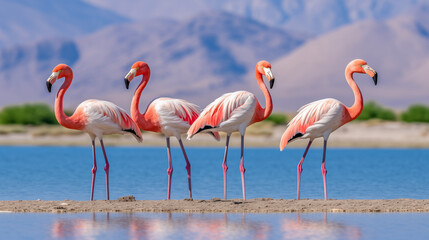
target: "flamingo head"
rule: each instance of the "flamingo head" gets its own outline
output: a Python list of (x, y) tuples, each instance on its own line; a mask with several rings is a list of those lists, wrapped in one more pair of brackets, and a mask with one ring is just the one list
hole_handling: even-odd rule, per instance
[(46, 83), (48, 91), (51, 92), (52, 85), (59, 79), (63, 78), (64, 77), (72, 72), (71, 68), (68, 65), (64, 64), (59, 64), (53, 69), (52, 73), (47, 80)]
[(262, 60), (263, 61), (259, 61), (256, 66), (256, 69), (261, 75), (265, 75), (270, 84), (270, 89), (273, 87), (275, 79), (274, 76), (271, 71), (271, 65), (269, 62)]
[(368, 74), (373, 80), (375, 85), (377, 85), (378, 73), (369, 66), (367, 64), (364, 60), (360, 59), (355, 59), (349, 63), (346, 69), (348, 68), (349, 69), (353, 72)]
[(132, 65), (131, 69), (124, 79), (125, 85), (128, 90), (129, 86), (129, 85), (133, 78), (140, 75), (146, 75), (150, 74), (150, 70), (148, 64), (139, 60)]

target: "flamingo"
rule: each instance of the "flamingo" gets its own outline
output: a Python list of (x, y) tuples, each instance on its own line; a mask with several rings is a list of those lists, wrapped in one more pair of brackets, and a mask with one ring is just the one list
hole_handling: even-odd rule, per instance
[[(170, 146), (170, 137), (175, 136), (179, 143), (186, 162), (186, 168), (188, 176), (189, 198), (192, 199), (191, 176), (191, 166), (184, 147), (181, 137), (182, 134), (186, 133), (190, 126), (197, 118), (200, 112), (197, 105), (193, 104), (181, 99), (174, 99), (165, 97), (156, 99), (149, 104), (144, 114), (140, 114), (139, 107), (140, 97), (150, 78), (150, 69), (147, 63), (141, 61), (137, 61), (132, 66), (128, 74), (126, 75), (124, 80), (126, 88), (128, 89), (130, 83), (136, 76), (143, 75), (141, 81), (134, 94), (131, 105), (131, 116), (139, 128), (143, 130), (161, 133), (165, 134), (168, 157), (168, 163), (169, 165), (167, 170), (168, 178), (168, 189), (167, 198), (170, 199), (171, 191), (171, 180), (173, 171)], [(210, 132), (218, 141), (220, 138), (219, 134), (214, 132)]]
[(246, 91), (238, 91), (224, 94), (206, 107), (200, 115), (191, 126), (188, 131), (188, 139), (190, 139), (196, 134), (200, 132), (211, 131), (222, 131), (227, 133), (223, 164), (222, 164), (224, 179), (224, 199), (226, 199), (226, 191), (227, 187), (226, 180), (226, 173), (228, 169), (227, 164), (227, 157), (230, 135), (234, 132), (238, 131), (241, 135), (241, 155), (240, 168), (242, 183), (243, 200), (246, 200), (245, 189), (245, 182), (244, 175), (245, 171), (243, 154), (244, 148), (244, 137), (247, 126), (265, 119), (271, 114), (273, 106), (271, 96), (263, 81), (262, 75), (265, 75), (270, 84), (271, 89), (274, 83), (274, 77), (271, 71), (271, 65), (266, 61), (261, 61), (256, 64), (255, 70), (256, 80), (264, 95), (266, 103), (266, 109), (262, 108), (254, 94)]
[(326, 177), (327, 171), (325, 167), (325, 161), (327, 142), (331, 133), (343, 125), (355, 119), (361, 114), (363, 107), (363, 100), (361, 92), (353, 78), (353, 73), (365, 73), (372, 77), (375, 85), (377, 85), (377, 72), (367, 65), (366, 61), (359, 59), (355, 59), (348, 64), (345, 70), (345, 77), (354, 94), (355, 99), (354, 104), (350, 107), (346, 106), (338, 100), (330, 98), (319, 100), (308, 104), (300, 108), (296, 116), (290, 121), (286, 130), (282, 136), (280, 143), (280, 150), (282, 151), (288, 143), (301, 138), (309, 138), (308, 144), (305, 150), (304, 154), (297, 167), (297, 199), (300, 200), (300, 179), (302, 170), (302, 165), (308, 151), (314, 139), (320, 137), (324, 137), (324, 148), (321, 169), (323, 177), (324, 189), (324, 196), (327, 201), (327, 192)]
[(106, 134), (122, 134), (131, 133), (140, 143), (142, 139), (141, 133), (137, 126), (134, 122), (123, 109), (110, 102), (92, 99), (82, 102), (76, 109), (72, 116), (67, 116), (63, 110), (63, 98), (73, 79), (73, 73), (71, 68), (65, 64), (58, 64), (53, 70), (46, 83), (48, 91), (51, 92), (52, 85), (59, 79), (64, 78), (66, 79), (58, 91), (55, 102), (55, 115), (58, 122), (63, 126), (67, 128), (79, 130), (88, 133), (92, 141), (93, 161), (92, 176), (91, 195), (90, 200), (93, 201), (94, 184), (97, 168), (95, 150), (95, 139), (98, 138), (100, 142), (105, 160), (105, 165), (104, 169), (106, 174), (106, 190), (107, 200), (109, 200), (109, 164), (105, 150), (102, 137)]

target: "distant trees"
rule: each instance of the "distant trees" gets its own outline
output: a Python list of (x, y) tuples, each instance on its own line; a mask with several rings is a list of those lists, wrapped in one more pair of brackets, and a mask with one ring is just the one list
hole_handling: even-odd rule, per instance
[(287, 119), (286, 115), (281, 113), (273, 113), (266, 119), (264, 120), (266, 121), (273, 122), (275, 126), (276, 125), (285, 124)]
[(418, 104), (414, 105), (411, 105), (406, 111), (401, 114), (401, 120), (405, 122), (429, 122), (429, 107), (424, 105)]
[(397, 120), (396, 114), (393, 110), (386, 108), (385, 108), (373, 101), (370, 101), (366, 103), (365, 102), (361, 115), (356, 119), (359, 120), (379, 119), (384, 120), (393, 121)]
[(29, 104), (8, 106), (4, 107), (0, 112), (0, 124), (10, 124), (31, 125), (54, 124), (58, 124), (55, 116), (54, 112), (51, 107), (45, 104), (41, 103), (36, 103), (34, 104)]
[[(36, 125), (42, 125), (46, 124), (50, 125), (54, 125), (58, 124), (53, 110), (49, 105), (42, 103), (36, 103), (32, 104), (14, 105), (7, 106), (0, 110), (0, 124)], [(356, 119), (363, 121), (373, 119), (378, 119), (390, 121), (395, 121), (400, 120), (404, 122), (425, 122), (429, 123), (429, 106), (418, 104), (412, 105), (406, 110), (401, 113), (397, 114), (393, 110), (386, 108), (379, 104), (373, 101), (368, 101), (364, 106), (361, 115)], [(271, 122), (275, 125), (286, 124), (289, 116), (283, 113), (273, 113), (264, 121)], [(67, 110), (65, 114), (70, 116), (73, 113)]]

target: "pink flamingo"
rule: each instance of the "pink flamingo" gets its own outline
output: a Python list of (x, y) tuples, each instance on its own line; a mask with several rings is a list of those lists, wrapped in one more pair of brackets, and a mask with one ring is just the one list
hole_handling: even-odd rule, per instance
[(326, 175), (327, 171), (325, 167), (325, 160), (327, 143), (330, 133), (345, 124), (355, 119), (361, 114), (363, 107), (363, 100), (361, 92), (353, 78), (353, 73), (365, 73), (372, 77), (375, 85), (377, 84), (377, 73), (363, 60), (357, 59), (350, 62), (347, 66), (345, 72), (345, 76), (348, 83), (352, 89), (355, 97), (355, 103), (350, 107), (346, 106), (338, 100), (329, 98), (310, 103), (300, 108), (296, 116), (290, 121), (286, 130), (281, 139), (280, 146), (281, 152), (288, 143), (299, 138), (308, 138), (310, 139), (303, 156), (297, 167), (297, 199), (300, 199), (300, 175), (303, 170), (302, 167), (303, 162), (312, 142), (315, 138), (324, 137), (324, 148), (321, 169), (323, 175), (324, 191), (325, 201), (327, 197)]
[(109, 200), (109, 165), (102, 138), (106, 134), (123, 134), (130, 133), (140, 142), (143, 140), (140, 131), (132, 119), (126, 113), (123, 109), (110, 102), (90, 99), (83, 102), (78, 106), (72, 116), (67, 116), (63, 110), (63, 98), (73, 79), (73, 73), (71, 68), (65, 64), (59, 64), (54, 68), (52, 73), (46, 82), (49, 93), (51, 91), (51, 87), (58, 79), (65, 78), (65, 80), (58, 92), (55, 102), (55, 115), (58, 122), (63, 126), (67, 128), (79, 130), (88, 133), (92, 140), (93, 162), (92, 175), (91, 196), (90, 200), (93, 201), (94, 183), (97, 169), (95, 151), (95, 138), (99, 138), (105, 160), (106, 188), (107, 200)]
[(273, 106), (271, 96), (263, 81), (264, 74), (270, 83), (270, 88), (272, 88), (274, 83), (274, 77), (271, 71), (271, 65), (266, 61), (261, 61), (256, 64), (255, 71), (256, 79), (265, 97), (266, 103), (266, 109), (262, 108), (254, 94), (246, 91), (239, 91), (231, 93), (227, 93), (218, 98), (206, 107), (197, 119), (188, 130), (188, 139), (192, 138), (196, 133), (207, 131), (222, 131), (227, 133), (224, 159), (222, 164), (224, 177), (224, 197), (226, 200), (226, 173), (228, 168), (226, 162), (230, 136), (232, 132), (240, 131), (241, 137), (241, 156), (240, 169), (242, 182), (243, 200), (245, 200), (245, 183), (244, 174), (245, 172), (243, 154), (244, 144), (244, 136), (247, 126), (265, 119), (271, 114)]
[[(181, 99), (162, 98), (158, 98), (151, 102), (148, 106), (145, 113), (141, 114), (139, 110), (139, 104), (141, 95), (149, 80), (150, 76), (150, 69), (147, 63), (141, 61), (137, 61), (132, 66), (130, 72), (126, 75), (124, 80), (127, 89), (129, 88), (129, 84), (136, 76), (143, 75), (142, 80), (136, 90), (131, 103), (131, 116), (141, 130), (163, 133), (166, 137), (166, 142), (168, 154), (168, 162), (169, 166), (167, 170), (168, 178), (168, 191), (167, 198), (170, 199), (171, 187), (171, 179), (173, 171), (170, 147), (170, 137), (175, 136), (180, 144), (186, 163), (186, 168), (188, 176), (189, 198), (192, 199), (191, 176), (191, 166), (181, 139), (181, 135), (187, 132), (190, 126), (197, 118), (200, 112), (197, 105), (193, 104)], [(219, 134), (214, 132), (210, 132), (218, 141), (220, 138)]]

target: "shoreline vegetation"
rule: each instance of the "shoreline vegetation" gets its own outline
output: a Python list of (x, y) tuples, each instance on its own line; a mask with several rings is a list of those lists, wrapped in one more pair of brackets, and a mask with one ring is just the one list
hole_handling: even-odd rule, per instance
[(76, 201), (69, 200), (59, 201), (42, 201), (38, 200), (28, 201), (0, 201), (0, 212), (5, 213), (9, 212), (14, 213), (73, 213), (96, 212), (114, 212), (118, 213), (147, 212), (170, 213), (174, 212), (179, 213), (292, 213), (296, 212), (305, 213), (323, 212), (338, 213), (376, 213), (399, 212), (429, 212), (429, 199), (422, 200), (412, 199), (391, 199), (359, 200), (351, 199), (345, 200), (327, 199), (329, 200), (315, 199), (289, 200), (283, 199), (260, 198), (243, 201), (239, 199), (222, 200), (218, 198), (213, 198), (209, 200), (192, 200), (188, 199), (178, 200), (135, 200), (133, 196), (127, 196), (114, 200)]
[[(429, 148), (429, 123), (412, 123), (385, 121), (375, 119), (366, 121), (354, 121), (340, 128), (330, 136), (329, 147), (335, 147), (354, 148), (358, 147), (365, 148)], [(36, 126), (14, 125), (0, 125), (0, 145), (5, 146), (86, 146), (89, 139), (88, 135), (79, 131), (71, 130), (58, 125), (44, 125)], [(246, 132), (246, 138), (245, 145), (251, 147), (270, 147), (277, 148), (282, 135), (286, 129), (286, 124), (276, 125), (274, 123), (265, 121), (250, 126)], [(139, 143), (130, 135), (109, 135), (104, 137), (105, 144), (111, 146), (132, 146), (136, 147), (165, 146), (165, 139), (163, 135), (149, 132), (143, 132), (143, 143)], [(184, 140), (185, 146), (204, 147), (224, 147), (224, 141), (217, 142), (208, 134), (200, 134), (195, 136), (191, 141)], [(287, 147), (305, 147), (308, 142), (306, 139), (293, 142)], [(240, 146), (240, 140), (239, 135), (233, 134), (231, 138), (230, 145), (236, 147)], [(323, 145), (322, 139), (316, 139), (313, 145), (319, 147)], [(177, 141), (171, 141), (173, 146), (178, 146)], [(222, 140), (226, 137), (222, 132), (221, 134)], [(185, 135), (182, 139), (186, 139)]]
[[(329, 147), (397, 148), (429, 148), (429, 106), (416, 104), (410, 106), (406, 111), (396, 112), (372, 101), (366, 102), (362, 112), (358, 119), (340, 128), (330, 136)], [(2, 107), (0, 111), (0, 145), (7, 146), (15, 145), (32, 146), (86, 146), (89, 138), (87, 134), (77, 131), (64, 128), (57, 123), (52, 108), (44, 103), (35, 103)], [(247, 127), (245, 145), (249, 147), (278, 147), (282, 135), (287, 127), (287, 123), (296, 114), (284, 113), (273, 113), (265, 120)], [(165, 138), (161, 134), (149, 132), (143, 132), (143, 143), (138, 143), (129, 135), (110, 135), (104, 136), (105, 145), (116, 146), (165, 146)], [(190, 141), (184, 141), (186, 146), (211, 147), (224, 147), (224, 141), (217, 142), (209, 134), (198, 134)], [(292, 143), (287, 147), (306, 147), (308, 140), (299, 140)], [(230, 145), (236, 147), (240, 146), (240, 139), (237, 134), (233, 134)], [(321, 147), (324, 142), (320, 139), (316, 139), (312, 146)], [(172, 141), (172, 146), (178, 146), (177, 141)], [(71, 115), (73, 111), (66, 111), (66, 115)], [(222, 138), (226, 138), (225, 134), (221, 133)]]

